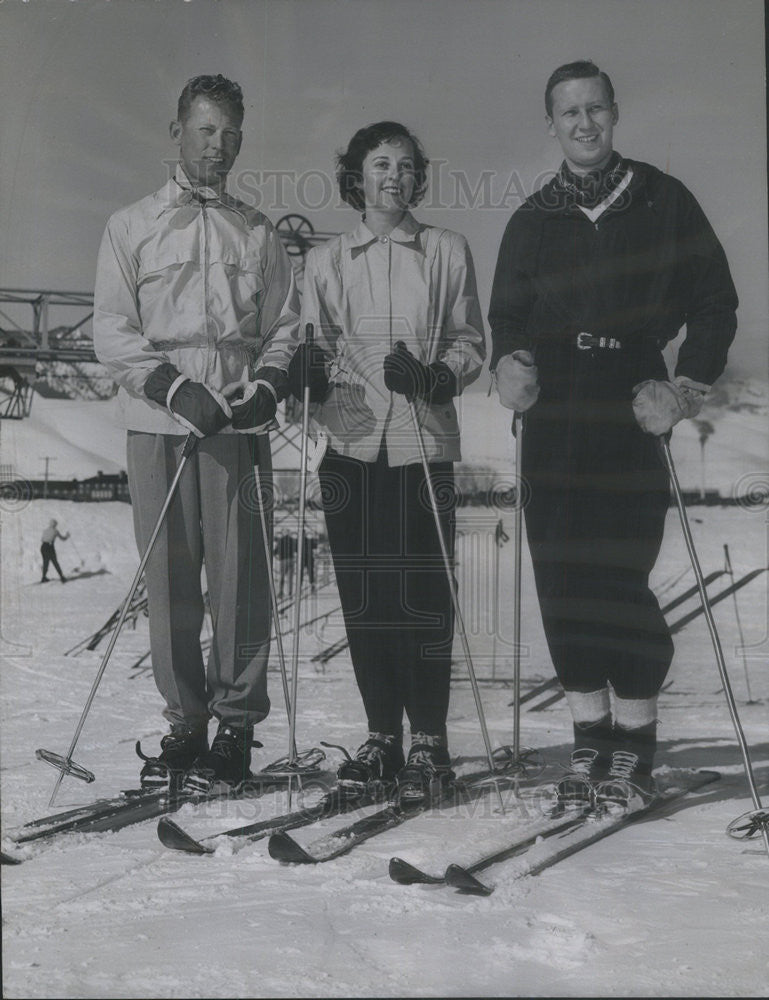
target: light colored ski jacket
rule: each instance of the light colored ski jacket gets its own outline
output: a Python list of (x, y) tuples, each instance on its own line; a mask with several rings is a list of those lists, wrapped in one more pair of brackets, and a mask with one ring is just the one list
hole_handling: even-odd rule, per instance
[[(465, 238), (456, 232), (420, 224), (409, 213), (388, 236), (375, 236), (362, 220), (357, 228), (309, 251), (306, 261), (302, 305), (302, 331), (308, 321), (314, 324), (317, 344), (331, 355), (329, 396), (313, 413), (313, 433), (325, 432), (334, 451), (364, 461), (375, 461), (384, 438), (391, 467), (419, 462), (420, 455), (406, 397), (386, 390), (382, 361), (401, 340), (422, 363), (443, 362), (454, 372), (459, 392), (478, 377), (485, 357), (485, 341), (472, 258)], [(460, 459), (459, 421), (454, 401), (433, 405), (418, 399), (417, 409), (429, 461), (455, 461)]]
[[(115, 213), (108, 222), (98, 255), (93, 322), (95, 353), (119, 387), (118, 398), (126, 429), (180, 435), (186, 430), (162, 406), (147, 399), (142, 390), (150, 372), (162, 362), (170, 362), (182, 373), (221, 392), (229, 384), (247, 379), (257, 365), (286, 369), (297, 344), (299, 302), (292, 267), (275, 228), (262, 213), (225, 193), (202, 187), (193, 190), (179, 165), (174, 176), (159, 191)], [(229, 425), (221, 433), (234, 433)]]

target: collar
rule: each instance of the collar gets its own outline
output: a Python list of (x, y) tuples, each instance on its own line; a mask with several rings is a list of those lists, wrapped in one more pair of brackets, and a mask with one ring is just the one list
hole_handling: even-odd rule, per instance
[[(424, 227), (414, 219), (410, 212), (406, 212), (397, 226), (387, 235), (387, 239), (405, 246), (410, 246), (416, 249), (419, 247), (418, 235)], [(374, 234), (369, 228), (363, 218), (354, 231), (348, 236), (351, 250), (362, 250), (376, 242), (381, 242), (383, 238)]]
[(184, 172), (181, 164), (177, 163), (175, 174), (158, 193), (160, 204), (158, 212), (158, 217), (167, 211), (191, 204), (218, 204), (238, 213), (241, 217), (245, 218), (235, 199), (224, 191), (220, 192), (213, 188), (204, 186), (194, 187)]
[(592, 222), (596, 222), (605, 211), (613, 204), (618, 201), (629, 186), (634, 175), (632, 167), (628, 166), (627, 171), (618, 183), (602, 201), (592, 207), (588, 207), (577, 202), (576, 207), (580, 211)]

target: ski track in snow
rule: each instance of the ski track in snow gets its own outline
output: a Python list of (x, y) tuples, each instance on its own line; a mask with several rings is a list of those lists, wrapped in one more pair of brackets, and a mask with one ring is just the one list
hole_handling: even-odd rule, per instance
[[(44, 846), (6, 847), (29, 859), (23, 865), (2, 868), (3, 988), (5, 997), (516, 996), (761, 996), (769, 979), (765, 942), (769, 928), (769, 861), (754, 842), (727, 839), (725, 826), (752, 806), (705, 624), (701, 615), (676, 636), (676, 656), (660, 706), (660, 766), (716, 768), (724, 777), (656, 819), (637, 823), (535, 877), (516, 879), (516, 858), (480, 874), (496, 891), (488, 898), (465, 896), (443, 887), (395, 885), (386, 874), (391, 855), (422, 861), (469, 858), (482, 829), (484, 846), (519, 817), (426, 815), (379, 836), (337, 860), (316, 866), (283, 866), (268, 858), (266, 840), (243, 846), (221, 841), (213, 857), (178, 856), (159, 845), (153, 820), (112, 834), (70, 835)], [(0, 508), (2, 629), (0, 758), (3, 832), (46, 813), (56, 772), (33, 759), (37, 746), (65, 753), (106, 645), (69, 657), (63, 653), (101, 626), (123, 599), (137, 563), (128, 505), (37, 502)], [(121, 634), (74, 757), (97, 774), (91, 786), (65, 778), (56, 806), (57, 810), (135, 785), (139, 764), (132, 747), (137, 738), (151, 751), (165, 728), (151, 674), (130, 669), (148, 648), (146, 617)], [(769, 698), (766, 573), (737, 593), (754, 704), (749, 704), (732, 598), (713, 607), (764, 803), (769, 797)], [(342, 635), (339, 613), (302, 633), (298, 708), (300, 748), (325, 739), (355, 747), (365, 731), (362, 710), (346, 652), (319, 668), (310, 658)], [(688, 513), (704, 572), (722, 568), (726, 542), (737, 575), (767, 564), (768, 510), (693, 506)], [(196, 837), (284, 810), (286, 791), (276, 790), (259, 799), (183, 808), (175, 818)], [(468, 771), (484, 757), (472, 695), (458, 642), (448, 730), (453, 750)], [(521, 711), (522, 741), (541, 750), (554, 767), (567, 756), (571, 721), (562, 699), (544, 712)], [(497, 648), (496, 682), (480, 685), (494, 744), (513, 738), (507, 612)], [(524, 556), (524, 691), (552, 674)], [(39, 532), (53, 516), (73, 540), (56, 545), (63, 569), (108, 572), (39, 587)], [(653, 583), (660, 590), (680, 575), (672, 594), (693, 583), (676, 513), (673, 508)], [(287, 738), (279, 675), (272, 672), (273, 712), (260, 728), (256, 767), (285, 753)], [(483, 583), (494, 577), (488, 547), (468, 548), (471, 533), (501, 517), (511, 535), (511, 512), (467, 510), (461, 517), (468, 534), (459, 546)], [(490, 676), (493, 645), (484, 614), (469, 608), (470, 640), (480, 677)], [(310, 597), (303, 620), (338, 606), (333, 585)], [(512, 552), (509, 544), (500, 551), (501, 592), (511, 594)], [(337, 767), (339, 754), (328, 749), (328, 769)]]

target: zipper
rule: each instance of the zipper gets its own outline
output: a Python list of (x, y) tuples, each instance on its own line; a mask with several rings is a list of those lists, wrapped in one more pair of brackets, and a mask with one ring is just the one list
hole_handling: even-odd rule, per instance
[(210, 302), (209, 283), (209, 220), (205, 201), (201, 201), (203, 249), (203, 288), (205, 329), (208, 346), (208, 351), (205, 361), (205, 381), (207, 381), (210, 374), (211, 364), (215, 348), (215, 344), (211, 332), (211, 325), (209, 319), (209, 306)]

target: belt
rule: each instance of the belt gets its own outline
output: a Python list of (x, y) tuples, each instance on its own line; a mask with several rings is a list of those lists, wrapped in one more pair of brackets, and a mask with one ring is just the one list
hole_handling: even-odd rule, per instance
[(586, 332), (579, 332), (576, 336), (575, 341), (577, 348), (581, 350), (587, 350), (595, 348), (610, 350), (619, 350), (623, 347), (620, 341), (612, 337), (607, 337), (603, 336), (599, 337)]

